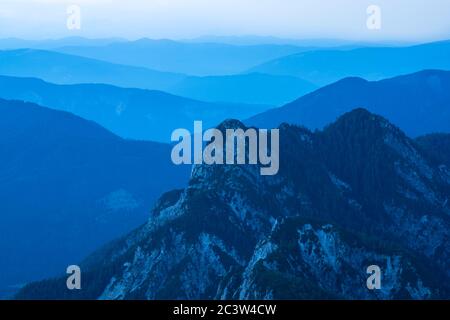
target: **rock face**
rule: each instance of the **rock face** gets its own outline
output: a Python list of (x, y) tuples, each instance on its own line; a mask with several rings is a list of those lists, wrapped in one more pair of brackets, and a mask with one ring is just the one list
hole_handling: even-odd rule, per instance
[[(82, 290), (75, 292), (65, 289), (65, 278), (44, 281), (27, 285), (16, 298), (161, 299), (335, 299), (413, 299), (450, 298), (450, 260), (449, 230), (450, 224), (450, 170), (387, 121), (362, 109), (356, 109), (319, 132), (288, 125), (280, 125), (280, 172), (274, 176), (259, 176), (259, 167), (248, 165), (194, 165), (188, 188), (167, 193), (160, 198), (148, 223), (127, 236), (94, 253), (81, 264), (84, 277)], [(381, 268), (381, 290), (369, 290), (366, 285), (367, 269), (372, 264)]]

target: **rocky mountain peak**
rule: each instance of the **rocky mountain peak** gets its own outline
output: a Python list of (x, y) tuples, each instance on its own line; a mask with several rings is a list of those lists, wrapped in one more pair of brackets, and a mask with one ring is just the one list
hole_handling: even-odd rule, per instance
[[(125, 299), (132, 298), (159, 299), (214, 299), (323, 298), (376, 299), (449, 297), (449, 275), (450, 248), (449, 244), (450, 217), (445, 199), (450, 196), (450, 180), (445, 181), (441, 176), (441, 168), (428, 160), (428, 154), (388, 121), (363, 109), (357, 109), (341, 117), (323, 131), (312, 132), (299, 126), (280, 125), (280, 170), (277, 176), (261, 177), (252, 165), (195, 165), (188, 188), (163, 195), (160, 199), (148, 224), (96, 256), (97, 263), (90, 262), (89, 270), (93, 272), (101, 266), (106, 271), (101, 281), (85, 284), (92, 298)], [(382, 291), (369, 291), (365, 285), (366, 268), (374, 263), (384, 271), (385, 283)], [(26, 297), (39, 290), (40, 286), (32, 284), (22, 290), (18, 297)], [(238, 121), (226, 121), (222, 127), (242, 127)], [(45, 288), (56, 288), (56, 283), (45, 283)], [(49, 289), (52, 295), (62, 294), (58, 289)]]

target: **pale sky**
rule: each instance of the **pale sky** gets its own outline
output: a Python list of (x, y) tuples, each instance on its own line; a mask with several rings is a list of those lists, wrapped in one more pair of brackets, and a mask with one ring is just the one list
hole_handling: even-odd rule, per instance
[[(69, 36), (102, 37), (120, 37), (135, 39), (143, 37), (156, 38), (192, 38), (205, 35), (261, 35), (291, 38), (334, 38), (354, 40), (383, 40), (424, 41), (450, 38), (450, 0), (69, 0), (0, 0), (0, 38), (17, 37), (29, 39), (56, 38)], [(66, 26), (67, 16), (67, 6), (76, 4), (81, 8), (81, 30), (68, 30)], [(368, 16), (366, 10), (369, 5), (378, 5), (381, 10), (381, 30), (369, 30), (366, 25)]]

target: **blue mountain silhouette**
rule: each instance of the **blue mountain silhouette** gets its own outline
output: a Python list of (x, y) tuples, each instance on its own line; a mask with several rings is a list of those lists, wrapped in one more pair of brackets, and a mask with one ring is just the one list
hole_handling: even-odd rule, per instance
[(124, 87), (132, 87), (148, 89), (164, 89), (173, 85), (185, 77), (179, 74), (161, 72), (139, 67), (134, 67), (114, 64), (102, 61), (91, 59), (44, 50), (28, 49), (19, 49), (17, 50), (6, 50), (0, 51), (0, 74), (12, 76), (27, 77), (36, 77), (48, 81), (61, 84), (88, 83), (103, 83), (116, 85)]
[(190, 168), (185, 166), (179, 167), (172, 165), (170, 158), (171, 146), (152, 142), (140, 142), (123, 139), (109, 132), (93, 122), (87, 121), (68, 113), (49, 109), (33, 104), (0, 99), (0, 196), (0, 295), (9, 286), (64, 272), (66, 267), (104, 243), (129, 231), (146, 220), (154, 201), (162, 192), (183, 186), (188, 179)]
[(308, 49), (290, 45), (267, 45), (239, 46), (217, 43), (190, 43), (167, 40), (153, 40), (144, 38), (133, 42), (119, 42), (99, 47), (79, 46), (63, 47), (55, 50), (60, 52), (122, 64), (144, 67), (157, 70), (201, 76), (216, 75), (228, 75), (237, 73), (273, 59), (295, 53), (304, 51)]
[(404, 47), (380, 47), (362, 48), (351, 50), (318, 50), (295, 54), (273, 60), (251, 69), (250, 72), (258, 72), (277, 75), (297, 76), (319, 85), (326, 85), (346, 77), (354, 76), (364, 78), (368, 80), (378, 80), (389, 77), (415, 72), (426, 69), (437, 69), (450, 70), (450, 41), (443, 41), (426, 44)]
[(138, 89), (127, 89), (109, 85), (95, 84), (67, 85), (56, 85), (37, 79), (0, 76), (0, 97), (7, 99), (17, 99), (36, 103), (60, 110), (68, 111), (89, 120), (95, 121), (121, 137), (166, 142), (170, 141), (172, 130), (179, 128), (191, 128), (194, 120), (202, 120), (205, 127), (210, 127), (219, 123), (224, 119), (233, 117), (240, 119), (244, 119), (268, 109), (270, 106), (260, 105), (250, 105), (223, 103), (210, 103), (179, 97), (162, 92)]
[(67, 37), (56, 39), (30, 40), (23, 39), (19, 38), (8, 38), (0, 39), (0, 49), (21, 49), (25, 48), (44, 49), (50, 49), (57, 48), (65, 46), (101, 46), (113, 43), (120, 42), (125, 42), (125, 39), (115, 37), (111, 38), (99, 38), (93, 39), (76, 36)]
[(261, 127), (275, 127), (284, 122), (302, 125), (311, 128), (321, 128), (338, 118), (342, 114), (355, 108), (362, 107), (385, 117), (405, 131), (408, 135), (415, 136), (436, 132), (450, 132), (450, 71), (426, 70), (416, 73), (373, 82), (358, 78), (347, 78), (322, 88), (304, 96), (282, 107), (273, 109), (253, 117), (246, 122)]

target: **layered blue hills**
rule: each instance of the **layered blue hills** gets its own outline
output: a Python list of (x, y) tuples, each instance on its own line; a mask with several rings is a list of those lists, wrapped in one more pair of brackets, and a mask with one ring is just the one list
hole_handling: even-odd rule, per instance
[(155, 40), (143, 38), (135, 41), (113, 43), (103, 46), (69, 46), (55, 49), (60, 52), (122, 64), (144, 67), (157, 70), (176, 73), (182, 73), (199, 76), (222, 75), (228, 75), (238, 73), (267, 61), (295, 53), (302, 52), (309, 49), (291, 45), (281, 45), (265, 44), (246, 46), (238, 46), (220, 43), (189, 43), (163, 39)]
[(93, 120), (122, 137), (143, 140), (170, 142), (171, 132), (178, 128), (191, 128), (194, 120), (202, 120), (205, 128), (214, 126), (227, 118), (233, 118), (244, 119), (264, 111), (271, 107), (264, 105), (221, 103), (210, 103), (176, 96), (160, 91), (122, 88), (110, 85), (100, 84), (58, 85), (33, 78), (27, 78), (0, 76), (0, 97), (7, 99), (17, 99), (36, 103), (56, 109), (70, 112), (89, 120)]
[(378, 81), (370, 81), (353, 77), (344, 79), (315, 91), (279, 108), (272, 109), (249, 119), (247, 123), (260, 127), (276, 127), (283, 122), (305, 126), (312, 129), (322, 128), (327, 124), (333, 121), (343, 114), (361, 106), (374, 113), (382, 115), (413, 137), (434, 132), (450, 132), (450, 71), (426, 70), (415, 73)]
[[(34, 49), (0, 50), (0, 74), (9, 76), (38, 78), (58, 84), (100, 83), (113, 85), (128, 88), (136, 88), (152, 90), (159, 90), (193, 99), (211, 102), (223, 102), (272, 105), (281, 105), (317, 88), (316, 86), (309, 82), (295, 77), (280, 76), (256, 73), (250, 74), (237, 74), (226, 76), (216, 76), (200, 77), (190, 76), (179, 73), (162, 72), (146, 68), (112, 63), (89, 58), (43, 50)], [(215, 65), (221, 65), (221, 63), (205, 57), (200, 60)], [(227, 117), (240, 118), (238, 114), (231, 114)], [(172, 57), (170, 61), (174, 62), (178, 61), (176, 57)], [(92, 49), (103, 48), (102, 46), (92, 47)], [(176, 70), (183, 71), (182, 67)]]
[[(181, 41), (141, 39), (133, 42), (118, 38), (90, 39), (75, 37), (54, 40), (32, 41), (11, 38), (0, 41), (0, 107), (0, 299), (19, 291), (18, 299), (287, 299), (436, 299), (450, 297), (449, 271), (450, 119), (450, 40), (413, 46), (389, 47), (325, 39), (295, 40), (248, 36), (244, 37), (210, 37)], [(280, 128), (280, 173), (275, 177), (261, 177), (257, 166), (199, 165), (174, 166), (171, 160), (170, 134), (176, 128), (192, 129), (194, 120), (203, 120), (203, 128)], [(382, 266), (387, 290), (369, 292), (363, 285), (367, 261)], [(83, 291), (68, 292), (65, 281), (67, 265), (78, 264), (83, 268)]]
[(30, 40), (12, 37), (8, 38), (0, 39), (0, 49), (21, 49), (25, 48), (44, 49), (52, 49), (61, 47), (66, 46), (102, 46), (118, 42), (124, 42), (128, 40), (120, 38), (115, 37), (109, 38), (99, 38), (93, 39), (76, 36), (71, 37), (67, 37), (56, 39)]
[(437, 69), (450, 70), (450, 40), (419, 45), (403, 47), (369, 47), (350, 50), (317, 50), (294, 54), (270, 61), (250, 69), (249, 72), (258, 72), (276, 75), (297, 76), (319, 85), (326, 85), (346, 77), (361, 77), (368, 80), (378, 80), (403, 74), (411, 73), (426, 69)]
[(145, 68), (114, 64), (98, 60), (85, 58), (77, 56), (59, 53), (53, 51), (34, 49), (18, 49), (16, 50), (6, 50), (0, 51), (0, 74), (21, 77), (34, 77), (60, 84), (91, 83), (102, 83), (115, 85), (125, 87), (131, 87), (147, 89), (156, 89), (163, 90), (173, 85), (185, 77), (184, 75), (157, 71)]

